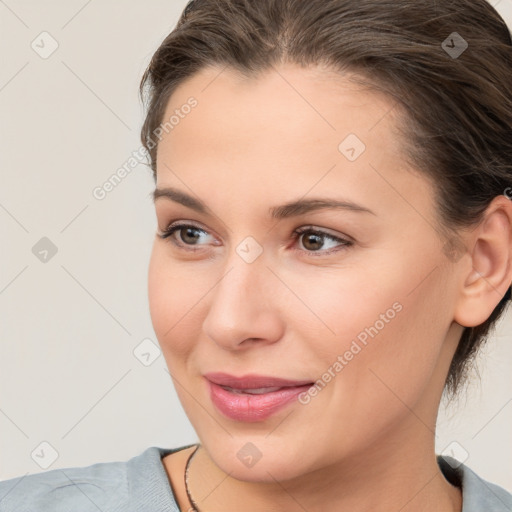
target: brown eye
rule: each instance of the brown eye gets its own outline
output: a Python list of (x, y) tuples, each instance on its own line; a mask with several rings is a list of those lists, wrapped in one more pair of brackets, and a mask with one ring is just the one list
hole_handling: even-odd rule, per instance
[[(169, 238), (171, 242), (180, 247), (192, 246), (196, 246), (200, 247), (208, 243), (200, 243), (202, 238), (209, 236), (213, 238), (207, 231), (196, 226), (188, 224), (176, 224), (168, 226), (161, 234), (157, 235), (163, 239)], [(211, 243), (215, 245), (215, 241)]]
[(180, 235), (180, 239), (185, 243), (191, 245), (195, 244), (200, 238), (200, 235), (198, 234), (201, 230), (191, 227), (180, 227), (177, 231)]
[(323, 244), (323, 241), (321, 236), (315, 233), (308, 234), (304, 234), (302, 239), (302, 243), (304, 247), (308, 250), (315, 251), (321, 249)]
[(307, 227), (295, 231), (296, 236), (300, 240), (300, 244), (303, 248), (299, 249), (306, 253), (318, 255), (318, 256), (325, 255), (338, 251), (353, 245), (353, 242), (333, 235), (323, 231)]

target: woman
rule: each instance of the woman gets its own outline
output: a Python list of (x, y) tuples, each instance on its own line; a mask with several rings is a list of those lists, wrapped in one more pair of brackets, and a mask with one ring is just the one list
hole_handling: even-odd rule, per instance
[(512, 180), (512, 40), (504, 21), (485, 0), (434, 2), (427, 0), (197, 0), (188, 5), (177, 26), (158, 48), (143, 78), (140, 91), (148, 93), (148, 112), (141, 134), (156, 182), (154, 198), (158, 226), (149, 269), (149, 301), (153, 325), (181, 401), (201, 443), (170, 449), (152, 447), (128, 461), (54, 470), (0, 483), (0, 510), (364, 511), (511, 511), (512, 494), (484, 480), (454, 457), (434, 454), (436, 419), (443, 390), (453, 399), (462, 393), (468, 367), (507, 305), (512, 279), (512, 207), (507, 190)]

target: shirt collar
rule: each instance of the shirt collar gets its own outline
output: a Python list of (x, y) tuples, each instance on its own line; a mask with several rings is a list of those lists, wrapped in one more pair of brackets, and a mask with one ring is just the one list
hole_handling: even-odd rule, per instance
[(484, 511), (501, 512), (510, 512), (512, 509), (512, 495), (500, 486), (489, 482), (481, 478), (467, 466), (452, 457), (437, 455), (437, 462), (443, 474), (448, 481), (462, 489), (462, 512), (480, 512)]

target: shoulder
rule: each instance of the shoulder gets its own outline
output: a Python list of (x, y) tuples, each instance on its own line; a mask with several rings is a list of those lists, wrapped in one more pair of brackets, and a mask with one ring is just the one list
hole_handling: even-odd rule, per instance
[(443, 472), (448, 479), (453, 482), (457, 482), (462, 488), (463, 507), (462, 512), (478, 512), (482, 511), (503, 512), (512, 512), (512, 494), (500, 486), (484, 479), (474, 472), (471, 468), (451, 457), (447, 456), (437, 456), (438, 462)]
[(168, 449), (150, 446), (138, 455), (126, 461), (104, 462), (82, 467), (71, 467), (52, 470), (40, 473), (25, 475), (0, 482), (0, 512), (58, 512), (62, 511), (85, 512), (103, 510), (101, 512), (143, 510), (149, 512), (158, 510), (179, 511), (162, 462), (161, 457), (184, 448)]

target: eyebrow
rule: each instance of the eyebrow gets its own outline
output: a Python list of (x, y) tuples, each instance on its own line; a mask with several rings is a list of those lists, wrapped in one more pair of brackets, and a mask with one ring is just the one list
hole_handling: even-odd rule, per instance
[[(351, 211), (369, 213), (376, 216), (376, 213), (368, 208), (353, 202), (345, 200), (338, 200), (327, 198), (313, 198), (309, 199), (301, 199), (289, 202), (280, 206), (272, 207), (269, 210), (270, 216), (275, 219), (282, 219), (297, 216), (319, 210), (328, 209), (339, 209)], [(200, 213), (209, 214), (210, 210), (202, 201), (177, 189), (167, 187), (165, 188), (156, 188), (153, 192), (153, 200), (155, 203), (157, 199), (164, 198), (171, 200)]]

